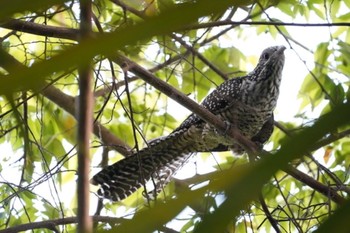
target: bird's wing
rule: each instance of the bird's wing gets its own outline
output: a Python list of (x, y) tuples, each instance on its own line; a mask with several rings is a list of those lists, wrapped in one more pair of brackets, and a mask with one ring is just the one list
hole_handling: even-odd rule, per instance
[[(201, 105), (212, 113), (214, 114), (218, 114), (223, 111), (228, 107), (232, 107), (230, 103), (232, 103), (236, 100), (240, 93), (242, 81), (245, 77), (241, 77), (237, 78), (234, 78), (226, 81), (220, 85), (204, 99)], [(195, 114), (192, 113), (188, 118), (184, 120), (182, 124), (176, 129), (173, 131), (176, 132), (183, 129), (191, 127), (190, 126), (203, 123), (204, 121)]]

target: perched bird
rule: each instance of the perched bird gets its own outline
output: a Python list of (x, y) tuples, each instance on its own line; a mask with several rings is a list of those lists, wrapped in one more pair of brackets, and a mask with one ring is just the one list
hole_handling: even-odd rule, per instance
[[(99, 186), (98, 195), (113, 201), (119, 201), (127, 197), (137, 190), (146, 182), (153, 179), (157, 192), (168, 183), (173, 175), (188, 159), (195, 152), (205, 152), (231, 150), (237, 154), (241, 154), (245, 151), (230, 137), (223, 132), (219, 132), (211, 125), (202, 120), (196, 114), (191, 114), (180, 126), (167, 136), (152, 140), (147, 147), (135, 152), (130, 156), (107, 167), (92, 177), (91, 183)], [(205, 98), (201, 105), (220, 118), (230, 126), (239, 130), (241, 134), (250, 139), (261, 148), (271, 135), (273, 130), (273, 111), (277, 102), (284, 63), (284, 46), (273, 46), (265, 49), (262, 53), (255, 69), (245, 76), (231, 79), (226, 81), (219, 86)]]

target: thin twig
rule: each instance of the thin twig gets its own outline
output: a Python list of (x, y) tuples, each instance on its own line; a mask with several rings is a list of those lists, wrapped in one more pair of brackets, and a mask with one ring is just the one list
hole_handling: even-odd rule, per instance
[(313, 188), (327, 197), (338, 204), (344, 204), (346, 201), (346, 199), (339, 195), (336, 190), (319, 182), (318, 181), (302, 172), (291, 166), (286, 167), (288, 168), (283, 169), (283, 171), (300, 181), (312, 188)]
[(261, 193), (259, 193), (259, 201), (264, 212), (267, 218), (277, 233), (280, 233), (281, 232), (278, 226), (278, 222), (274, 219), (269, 210), (263, 197)]
[[(70, 28), (60, 27), (40, 24), (16, 19), (11, 19), (6, 21), (0, 22), (0, 27), (22, 32), (38, 35), (57, 38), (74, 40), (76, 41), (78, 40), (79, 30)], [(348, 22), (319, 23), (295, 23), (260, 21), (240, 21), (224, 20), (222, 21), (210, 22), (190, 25), (182, 27), (181, 30), (194, 30), (204, 28), (216, 27), (223, 26), (231, 26), (248, 25), (252, 26), (257, 25), (283, 26), (302, 27), (349, 27), (350, 23)], [(98, 33), (94, 33), (94, 35), (98, 35)]]
[[(76, 99), (70, 95), (66, 94), (57, 88), (50, 84), (44, 82), (41, 89), (40, 93), (47, 98), (76, 118)], [(123, 141), (110, 132), (110, 131), (99, 122), (95, 122), (93, 126), (93, 131), (95, 135), (101, 139), (105, 146), (111, 147), (118, 152), (125, 156), (130, 155), (130, 147)], [(15, 69), (22, 68), (27, 68), (15, 58), (0, 47), (0, 66), (10, 72), (14, 71)]]
[[(24, 231), (38, 229), (42, 229), (44, 228), (52, 230), (56, 229), (56, 226), (62, 225), (73, 224), (77, 224), (78, 222), (78, 218), (76, 217), (66, 217), (66, 218), (50, 220), (43, 221), (37, 222), (26, 223), (16, 226), (10, 227), (6, 229), (2, 230), (0, 230), (0, 233), (11, 233)], [(122, 223), (128, 221), (127, 219), (117, 218), (106, 216), (89, 216), (91, 217), (93, 222), (104, 222), (112, 224)], [(55, 231), (58, 232), (60, 231)]]
[(216, 27), (221, 26), (225, 26), (248, 25), (252, 26), (255, 25), (259, 25), (278, 26), (282, 26), (303, 27), (337, 27), (335, 26), (342, 27), (349, 27), (350, 23), (349, 22), (345, 22), (323, 23), (294, 23), (270, 21), (249, 21), (245, 22), (239, 21), (226, 20), (222, 21), (219, 21), (203, 23), (195, 24), (186, 26), (181, 29), (188, 30), (195, 30), (205, 28)]

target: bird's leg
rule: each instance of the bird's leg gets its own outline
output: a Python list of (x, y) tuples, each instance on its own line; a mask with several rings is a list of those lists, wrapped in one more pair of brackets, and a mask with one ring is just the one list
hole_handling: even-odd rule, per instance
[(225, 120), (224, 119), (225, 129), (223, 133), (223, 134), (225, 137), (231, 128), (231, 123), (229, 121)]
[(261, 151), (262, 150), (264, 145), (268, 140), (272, 134), (273, 133), (274, 119), (273, 113), (272, 115), (264, 124), (258, 133), (251, 138), (251, 139), (257, 146), (259, 151)]

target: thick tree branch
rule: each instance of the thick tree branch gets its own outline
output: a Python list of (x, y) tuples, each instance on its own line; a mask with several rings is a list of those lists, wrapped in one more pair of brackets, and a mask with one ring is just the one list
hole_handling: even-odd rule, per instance
[[(167, 95), (171, 98), (187, 108), (192, 112), (198, 115), (202, 119), (207, 122), (211, 124), (219, 130), (223, 132), (226, 130), (226, 125), (217, 117), (189, 98), (185, 95), (174, 88), (165, 82), (159, 79), (152, 74), (148, 71), (142, 68), (142, 67), (121, 55), (116, 55), (115, 62), (121, 65), (125, 64), (125, 68), (139, 76), (142, 79), (159, 90), (163, 93)], [(345, 199), (338, 195), (335, 190), (329, 187), (324, 185), (312, 178), (292, 167), (288, 167), (288, 169), (283, 170), (292, 176), (330, 198), (339, 204), (344, 203)], [(235, 129), (231, 129), (228, 131), (228, 135), (238, 142), (249, 153), (257, 153), (257, 146), (248, 139), (244, 137)]]
[[(68, 217), (60, 219), (49, 220), (38, 222), (27, 223), (16, 226), (11, 227), (3, 230), (0, 230), (0, 233), (11, 233), (24, 231), (37, 229), (41, 229), (45, 228), (53, 231), (60, 232), (56, 227), (60, 225), (75, 224), (79, 223), (78, 222), (78, 218), (76, 217)], [(113, 224), (122, 223), (129, 220), (124, 219), (105, 216), (91, 216), (93, 222), (103, 222)]]
[[(338, 203), (343, 203), (344, 199), (336, 193), (333, 189), (318, 182), (312, 178), (303, 173), (299, 171), (295, 171), (295, 168), (291, 168), (284, 171), (309, 186), (331, 198), (333, 200)], [(43, 89), (42, 94), (46, 97), (51, 100), (71, 114), (74, 115), (74, 109), (75, 103), (74, 98), (62, 92), (53, 86), (50, 85)], [(126, 144), (112, 134), (103, 126), (98, 123), (94, 123), (94, 133), (100, 137), (106, 145), (118, 145), (114, 148), (122, 154), (126, 155), (130, 153), (129, 148)], [(131, 62), (129, 59), (125, 60), (121, 56), (117, 62), (121, 64), (125, 64), (129, 63), (129, 68), (131, 72), (133, 72), (142, 78), (143, 77), (152, 80), (151, 83), (156, 82), (161, 81), (148, 71), (144, 69), (135, 63)], [(163, 83), (160, 82), (160, 89), (162, 92), (167, 89), (167, 93), (177, 100), (181, 105), (184, 98), (185, 99), (189, 99), (188, 97), (183, 95), (184, 94), (177, 95), (178, 91), (172, 87), (167, 84), (165, 87), (162, 87)], [(190, 100), (188, 104), (191, 111), (193, 106), (201, 108), (196, 102)], [(208, 111), (205, 108), (204, 112)], [(344, 136), (344, 133), (339, 135)], [(250, 146), (255, 147), (255, 144)], [(2, 58), (4, 56), (0, 56)]]
[(253, 142), (242, 135), (238, 130), (233, 128), (227, 129), (227, 125), (217, 116), (212, 113), (196, 102), (191, 99), (181, 92), (174, 88), (170, 85), (164, 81), (156, 77), (151, 73), (136, 63), (127, 58), (123, 55), (117, 54), (112, 60), (118, 64), (125, 69), (133, 73), (169, 97), (188, 109), (202, 119), (212, 125), (216, 128), (221, 132), (225, 132), (239, 144), (249, 153), (257, 154), (257, 146)]
[(0, 27), (6, 28), (12, 30), (34, 34), (44, 36), (64, 39), (68, 39), (72, 40), (77, 41), (79, 37), (79, 30), (70, 28), (61, 27), (46, 25), (15, 19), (10, 19), (12, 20), (4, 21), (0, 22)]
[[(78, 172), (77, 191), (77, 203), (78, 205), (77, 210), (78, 222), (77, 233), (92, 233), (92, 221), (89, 215), (90, 204), (89, 197), (89, 182), (90, 160), (90, 141), (93, 125), (93, 110), (94, 102), (92, 89), (93, 81), (92, 62), (88, 63), (78, 67), (79, 79), (79, 93), (77, 111), (78, 128), (77, 133)], [(91, 37), (92, 27), (92, 4), (91, 0), (80, 0), (80, 31), (79, 38), (81, 42), (90, 37)]]
[[(76, 118), (76, 103), (75, 98), (62, 92), (62, 91), (50, 84), (44, 83), (44, 87), (42, 89), (41, 94), (56, 104), (74, 117)], [(114, 135), (106, 128), (98, 122), (94, 122), (93, 129), (94, 134), (101, 139), (101, 140), (106, 146), (111, 147), (123, 155), (126, 156), (130, 154), (130, 147), (123, 141)], [(11, 73), (12, 72), (19, 67), (23, 67), (25, 66), (16, 59), (1, 48), (0, 49), (0, 66), (6, 70)]]

